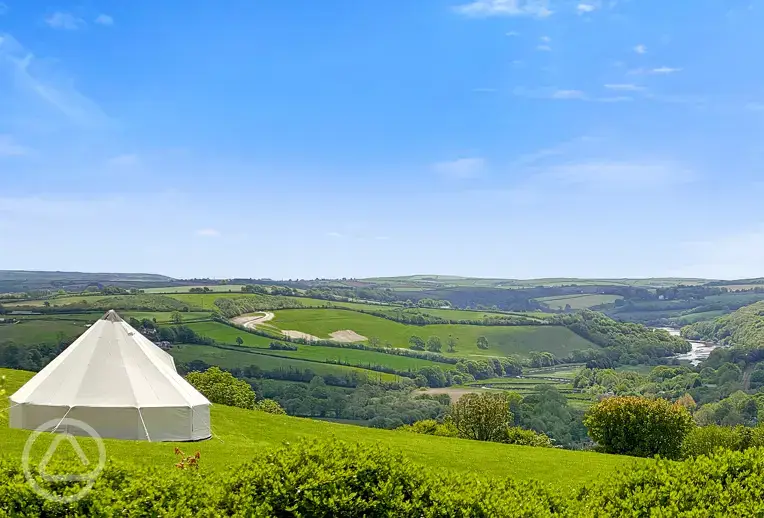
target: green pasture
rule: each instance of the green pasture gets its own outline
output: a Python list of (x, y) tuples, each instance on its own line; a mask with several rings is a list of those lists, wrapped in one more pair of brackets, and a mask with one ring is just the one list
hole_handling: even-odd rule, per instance
[[(535, 479), (562, 489), (571, 490), (609, 475), (622, 468), (654, 461), (590, 452), (580, 452), (551, 448), (537, 448), (421, 435), (405, 432), (382, 430), (265, 413), (213, 404), (211, 412), (213, 439), (193, 443), (154, 443), (138, 441), (105, 440), (106, 459), (169, 471), (176, 470), (176, 446), (188, 454), (200, 451), (200, 468), (203, 473), (218, 473), (225, 472), (286, 442), (328, 437), (351, 442), (387, 447), (403, 453), (421, 465), (455, 473), (477, 473), (485, 476), (512, 477), (521, 480)], [(25, 443), (31, 432), (7, 428), (7, 412), (0, 415), (0, 449), (2, 455), (20, 462)], [(33, 373), (0, 369), (0, 374), (7, 376), (9, 393), (15, 392)], [(54, 436), (45, 434), (38, 438), (32, 450), (32, 465), (46, 453)], [(97, 451), (94, 444), (78, 437), (78, 442), (89, 459), (97, 458)], [(76, 455), (73, 449), (58, 448), (53, 460)]]
[[(547, 351), (559, 356), (564, 356), (574, 350), (596, 348), (598, 347), (564, 327), (556, 326), (491, 326), (444, 324), (420, 326), (408, 325), (383, 318), (351, 311), (332, 309), (291, 309), (275, 311), (275, 318), (268, 322), (282, 330), (296, 330), (321, 338), (329, 339), (330, 333), (341, 330), (352, 330), (368, 338), (377, 337), (384, 343), (388, 342), (397, 347), (408, 347), (410, 336), (417, 335), (425, 340), (430, 336), (438, 336), (443, 344), (443, 352), (446, 353), (446, 341), (450, 335), (457, 340), (457, 356), (506, 356), (511, 354), (526, 355), (533, 351)], [(489, 350), (479, 350), (476, 344), (478, 336), (485, 336), (489, 343)]]
[(622, 296), (618, 295), (592, 294), (576, 294), (572, 295), (547, 297), (542, 297), (534, 299), (545, 304), (552, 309), (557, 310), (561, 310), (565, 309), (566, 305), (570, 305), (572, 310), (586, 309), (592, 307), (612, 303), (623, 298)]

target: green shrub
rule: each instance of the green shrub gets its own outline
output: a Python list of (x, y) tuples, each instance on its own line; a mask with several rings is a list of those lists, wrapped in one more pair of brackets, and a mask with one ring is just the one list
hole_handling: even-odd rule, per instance
[(349, 445), (341, 442), (323, 441), (284, 447), (237, 469), (234, 475), (223, 484), (219, 509), (223, 515), (246, 516), (293, 516), (314, 517), (363, 516), (372, 517), (447, 516), (462, 517), (475, 516), (532, 517), (551, 516), (562, 508), (562, 500), (538, 484), (507, 481), (486, 481), (470, 477), (453, 477), (436, 475), (396, 453), (365, 445)]
[(410, 425), (404, 425), (397, 430), (430, 435), (448, 437), (459, 437), (459, 432), (448, 419), (443, 424), (433, 419), (428, 419), (415, 422)]
[(682, 442), (694, 425), (692, 417), (687, 409), (680, 405), (674, 405), (664, 399), (650, 399), (630, 396), (628, 397), (610, 397), (595, 404), (585, 413), (584, 423), (588, 430), (590, 436), (604, 452), (645, 457), (657, 455), (670, 458), (677, 458), (681, 456)]
[(450, 421), (458, 431), (460, 437), (468, 439), (499, 442), (503, 442), (506, 435), (506, 430), (513, 420), (513, 415), (509, 407), (509, 396), (504, 393), (486, 393), (477, 394), (473, 393), (464, 395), (451, 405), (448, 416)]
[(229, 372), (223, 371), (217, 367), (211, 367), (204, 372), (191, 372), (185, 378), (212, 403), (249, 409), (255, 408), (256, 395), (249, 384), (245, 381), (236, 378)]
[(505, 441), (507, 444), (511, 444), (538, 447), (554, 447), (552, 440), (547, 435), (530, 430), (527, 430), (520, 427), (508, 427), (506, 432), (507, 434)]
[(684, 457), (693, 457), (701, 455), (709, 455), (720, 449), (741, 451), (754, 447), (764, 447), (764, 427), (749, 428), (741, 425), (733, 427), (714, 425), (695, 427), (684, 439), (682, 449)]
[(654, 463), (646, 464), (610, 477), (608, 481), (585, 488), (577, 494), (577, 503), (571, 506), (569, 515), (583, 517), (609, 517), (618, 516), (641, 517), (674, 517), (678, 516), (697, 517), (725, 516), (734, 517), (762, 516), (764, 509), (764, 450), (756, 448), (741, 452), (718, 452), (710, 457), (702, 456), (682, 462), (663, 460)]
[(257, 402), (255, 409), (265, 412), (273, 414), (286, 414), (286, 411), (282, 408), (280, 404), (274, 400), (270, 399), (264, 399), (264, 400)]

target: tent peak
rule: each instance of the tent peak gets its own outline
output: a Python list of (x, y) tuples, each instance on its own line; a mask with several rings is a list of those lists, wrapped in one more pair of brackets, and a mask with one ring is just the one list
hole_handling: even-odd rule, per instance
[(122, 322), (124, 321), (113, 309), (111, 310), (110, 310), (103, 316), (101, 320), (107, 320), (113, 322)]

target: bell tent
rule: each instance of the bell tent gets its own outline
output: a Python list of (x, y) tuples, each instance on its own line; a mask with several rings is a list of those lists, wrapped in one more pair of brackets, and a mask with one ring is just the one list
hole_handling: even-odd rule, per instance
[[(59, 420), (59, 424), (65, 423), (64, 418), (78, 420), (92, 427), (101, 437), (134, 440), (163, 441), (192, 441), (211, 437), (210, 402), (177, 373), (173, 358), (133, 328), (112, 310), (93, 325), (55, 359), (10, 397), (11, 403), (9, 423), (12, 428), (37, 429), (45, 424)], [(76, 434), (81, 432), (65, 425), (46, 428)]]

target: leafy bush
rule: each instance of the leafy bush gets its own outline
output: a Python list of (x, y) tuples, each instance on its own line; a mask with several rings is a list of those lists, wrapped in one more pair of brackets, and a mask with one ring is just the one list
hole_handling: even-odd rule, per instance
[(577, 496), (578, 503), (569, 515), (591, 518), (619, 516), (642, 517), (658, 517), (691, 516), (696, 517), (725, 516), (734, 517), (761, 516), (764, 491), (764, 449), (751, 449), (744, 452), (720, 452), (709, 457), (703, 456), (683, 462), (660, 460), (656, 463), (642, 464), (635, 468), (610, 477), (607, 482), (582, 489)]
[(710, 455), (720, 449), (741, 451), (754, 447), (764, 447), (764, 427), (751, 428), (743, 426), (728, 427), (728, 426), (709, 425), (694, 428), (684, 439), (682, 449), (684, 457), (693, 457), (701, 455)]
[(312, 517), (361, 516), (377, 517), (390, 516), (461, 516), (520, 516), (533, 517), (550, 516), (562, 509), (562, 500), (537, 483), (516, 483), (512, 481), (487, 481), (470, 477), (452, 477), (435, 475), (397, 453), (365, 445), (351, 445), (334, 441), (305, 443), (283, 448), (242, 466), (222, 487), (219, 511), (224, 515), (253, 516), (308, 516)]
[(513, 421), (513, 415), (509, 407), (509, 399), (505, 393), (486, 393), (476, 394), (464, 394), (458, 401), (452, 403), (448, 416), (462, 438), (486, 441), (503, 442), (506, 434), (506, 430)]
[(273, 414), (286, 414), (286, 412), (279, 403), (271, 399), (265, 399), (258, 402), (257, 403), (255, 408), (260, 411), (261, 411)]
[(585, 415), (584, 421), (590, 436), (605, 452), (645, 457), (659, 455), (670, 458), (680, 457), (682, 442), (694, 425), (691, 414), (683, 406), (673, 405), (664, 399), (649, 399), (638, 397), (612, 397), (603, 400), (592, 406)]
[(552, 447), (554, 446), (551, 439), (547, 435), (518, 427), (508, 427), (506, 431), (506, 437), (504, 441), (508, 444), (520, 445), (538, 447)]
[(425, 419), (427, 420), (416, 421), (410, 425), (402, 426), (397, 430), (429, 435), (448, 437), (459, 437), (459, 432), (458, 431), (449, 420), (441, 423), (433, 419)]
[(248, 383), (242, 380), (237, 379), (229, 372), (223, 371), (217, 367), (211, 367), (204, 372), (191, 372), (185, 377), (193, 386), (213, 403), (249, 409), (255, 408), (255, 401), (256, 395)]

